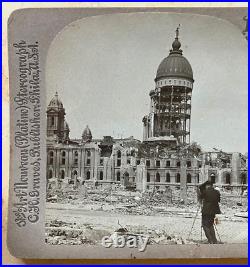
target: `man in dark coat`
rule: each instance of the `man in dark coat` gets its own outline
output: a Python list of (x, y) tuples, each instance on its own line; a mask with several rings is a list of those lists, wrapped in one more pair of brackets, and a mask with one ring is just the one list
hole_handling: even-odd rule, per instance
[(208, 181), (199, 186), (199, 190), (198, 197), (202, 205), (202, 226), (209, 243), (214, 244), (218, 243), (217, 242), (217, 241), (214, 229), (214, 221), (216, 214), (220, 214), (221, 212), (219, 207), (220, 197), (220, 192), (217, 190), (215, 190), (211, 181)]

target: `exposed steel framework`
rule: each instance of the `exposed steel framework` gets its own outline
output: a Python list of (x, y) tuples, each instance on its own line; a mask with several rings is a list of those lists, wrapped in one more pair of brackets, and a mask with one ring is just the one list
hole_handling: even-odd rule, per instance
[(177, 138), (178, 142), (183, 144), (190, 143), (190, 129), (191, 109), (191, 105), (192, 89), (187, 87), (181, 86), (173, 86), (166, 86), (156, 89), (154, 94), (152, 96), (153, 103), (155, 116), (154, 117), (154, 136), (172, 136)]

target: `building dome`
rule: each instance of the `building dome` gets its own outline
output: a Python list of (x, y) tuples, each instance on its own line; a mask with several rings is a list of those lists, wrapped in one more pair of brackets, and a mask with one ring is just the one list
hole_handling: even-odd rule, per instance
[(177, 27), (176, 33), (176, 37), (173, 43), (172, 44), (172, 48), (170, 51), (169, 56), (163, 59), (158, 68), (155, 80), (157, 81), (161, 78), (174, 77), (181, 78), (185, 78), (191, 80), (193, 83), (193, 73), (192, 68), (188, 60), (182, 55), (181, 44), (178, 38), (179, 30)]
[(88, 126), (89, 125), (87, 125), (82, 134), (82, 141), (87, 142), (91, 141), (92, 139), (92, 134)]
[(56, 91), (55, 95), (51, 100), (48, 106), (50, 107), (63, 108), (63, 105), (61, 101), (58, 97), (58, 93)]

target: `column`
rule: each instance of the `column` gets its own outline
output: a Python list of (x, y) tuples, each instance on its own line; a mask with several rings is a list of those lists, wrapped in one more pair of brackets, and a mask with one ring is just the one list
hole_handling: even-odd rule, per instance
[(238, 153), (234, 153), (233, 152), (231, 161), (232, 171), (232, 177), (231, 177), (232, 179), (231, 184), (233, 185), (240, 184), (240, 154)]
[(187, 181), (186, 177), (187, 173), (186, 160), (182, 159), (181, 158), (180, 174), (180, 186), (181, 194), (181, 198), (184, 202), (184, 204), (187, 204)]

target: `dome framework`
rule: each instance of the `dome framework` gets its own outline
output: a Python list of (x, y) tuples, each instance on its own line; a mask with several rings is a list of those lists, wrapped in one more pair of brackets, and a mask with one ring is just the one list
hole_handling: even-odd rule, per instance
[(176, 30), (176, 36), (169, 54), (169, 56), (163, 59), (158, 68), (155, 80), (155, 90), (150, 92), (151, 105), (149, 114), (143, 118), (144, 130), (143, 140), (146, 141), (153, 137), (168, 137), (175, 138), (177, 144), (185, 144), (190, 143), (190, 132), (191, 110), (191, 104), (193, 84), (193, 73), (191, 65), (186, 58), (182, 55), (181, 44), (179, 40), (179, 27)]

